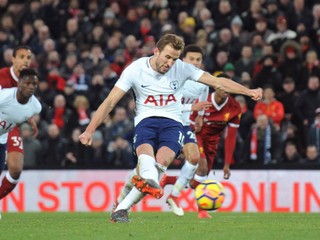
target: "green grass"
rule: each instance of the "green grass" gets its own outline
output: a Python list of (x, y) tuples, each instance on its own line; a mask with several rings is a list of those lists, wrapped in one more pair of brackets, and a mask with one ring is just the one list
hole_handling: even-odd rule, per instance
[(171, 212), (163, 213), (130, 213), (130, 218), (132, 222), (128, 224), (120, 223), (109, 223), (109, 213), (2, 213), (2, 220), (0, 220), (0, 239), (15, 239), (22, 240), (27, 239), (56, 240), (65, 239), (76, 240), (87, 239), (94, 240), (98, 239), (115, 240), (204, 240), (238, 239), (236, 240), (263, 239), (287, 240), (298, 239), (319, 239), (320, 229), (320, 216), (318, 213), (314, 214), (274, 213), (212, 213), (213, 219), (198, 219), (196, 213), (188, 213), (183, 217), (176, 217)]

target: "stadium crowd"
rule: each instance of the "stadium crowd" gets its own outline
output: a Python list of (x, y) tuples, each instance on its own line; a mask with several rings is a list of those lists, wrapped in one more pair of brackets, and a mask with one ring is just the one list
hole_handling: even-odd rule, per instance
[[(320, 65), (319, 61), (320, 47), (320, 3), (316, 0), (178, 0), (174, 1), (160, 0), (87, 0), (32, 0), (28, 1), (10, 0), (0, 0), (0, 67), (10, 66), (13, 49), (19, 45), (29, 45), (34, 53), (32, 66), (38, 70), (40, 82), (36, 95), (42, 104), (43, 110), (36, 118), (39, 131), (37, 138), (32, 137), (32, 127), (25, 122), (21, 127), (25, 152), (25, 168), (133, 168), (132, 156), (133, 123), (135, 104), (131, 93), (118, 104), (110, 116), (94, 134), (92, 147), (85, 147), (80, 143), (78, 137), (88, 124), (93, 113), (105, 98), (125, 67), (139, 57), (152, 55), (156, 42), (163, 34), (172, 32), (182, 36), (186, 44), (195, 43), (204, 50), (204, 69), (210, 72), (223, 71), (235, 81), (249, 87), (261, 87), (265, 90), (263, 100), (257, 103), (243, 96), (235, 96), (242, 109), (241, 122), (237, 139), (234, 168), (249, 167), (320, 167)], [(223, 154), (219, 153), (216, 160), (218, 165), (223, 162)], [(182, 163), (177, 159), (173, 164), (178, 166)], [(223, 152), (223, 143), (219, 151)]]

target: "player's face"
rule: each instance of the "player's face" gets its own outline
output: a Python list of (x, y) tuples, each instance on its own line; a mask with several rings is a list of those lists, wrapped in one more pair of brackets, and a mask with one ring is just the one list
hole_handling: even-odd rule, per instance
[(188, 52), (184, 58), (182, 60), (187, 63), (189, 63), (193, 65), (198, 68), (201, 68), (203, 57), (202, 59), (202, 54), (197, 52)]
[(17, 49), (16, 56), (14, 57), (12, 57), (12, 61), (14, 70), (15, 73), (19, 75), (19, 74), (22, 69), (29, 68), (31, 64), (31, 62), (32, 54), (30, 50), (24, 49), (19, 49), (18, 51)]
[(181, 53), (181, 50), (176, 50), (170, 46), (168, 44), (161, 52), (156, 48), (154, 52), (155, 58), (155, 63), (156, 71), (163, 74), (167, 72), (173, 65), (179, 57)]
[(39, 82), (37, 76), (25, 76), (23, 79), (19, 80), (19, 85), (18, 87), (22, 97), (25, 98), (30, 98), (35, 92), (37, 88)]
[(224, 91), (225, 90), (218, 89), (217, 88), (216, 93), (221, 99), (227, 99), (227, 98), (229, 95), (230, 94)]

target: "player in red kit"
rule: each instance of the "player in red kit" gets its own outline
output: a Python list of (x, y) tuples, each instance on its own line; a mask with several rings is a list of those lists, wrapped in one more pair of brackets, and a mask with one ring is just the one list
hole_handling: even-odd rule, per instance
[[(2, 180), (0, 188), (0, 199), (4, 198), (7, 195), (14, 189), (18, 182), (23, 168), (24, 155), (22, 139), (20, 135), (19, 128), (15, 127), (12, 131), (9, 132), (7, 142), (7, 156), (6, 160), (8, 171), (4, 178)], [(0, 69), (0, 87), (5, 88), (18, 87), (18, 78), (22, 69), (29, 68), (31, 64), (32, 53), (30, 48), (27, 46), (19, 46), (14, 49), (12, 59), (12, 66), (3, 68)], [(36, 135), (38, 131), (36, 125), (36, 124), (32, 118), (30, 118), (29, 121), (33, 129), (33, 134)], [(4, 170), (4, 166), (1, 166), (0, 173)]]
[[(190, 187), (195, 188), (206, 179), (211, 169), (212, 169), (217, 152), (220, 140), (226, 129), (227, 133), (225, 139), (225, 163), (223, 168), (225, 180), (230, 178), (230, 166), (233, 161), (233, 155), (236, 143), (236, 138), (239, 125), (240, 124), (241, 110), (239, 103), (225, 91), (218, 89), (215, 91), (210, 93), (207, 101), (211, 101), (213, 105), (209, 108), (205, 110), (203, 117), (203, 122), (197, 125), (194, 120), (197, 118), (198, 112), (193, 113), (190, 118), (195, 130), (200, 153), (200, 158), (199, 165), (193, 178), (190, 182)], [(208, 218), (212, 217), (202, 210), (199, 210), (198, 218), (202, 218), (206, 217)], [(218, 77), (225, 77), (221, 71), (213, 74)]]

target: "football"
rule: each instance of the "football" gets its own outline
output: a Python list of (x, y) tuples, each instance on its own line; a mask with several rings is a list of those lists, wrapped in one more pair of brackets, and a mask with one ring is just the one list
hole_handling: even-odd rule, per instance
[(219, 182), (212, 180), (206, 180), (197, 186), (194, 193), (195, 195), (196, 202), (199, 208), (205, 210), (215, 210), (219, 209), (222, 205), (224, 201), (225, 197), (225, 193), (223, 185)]

